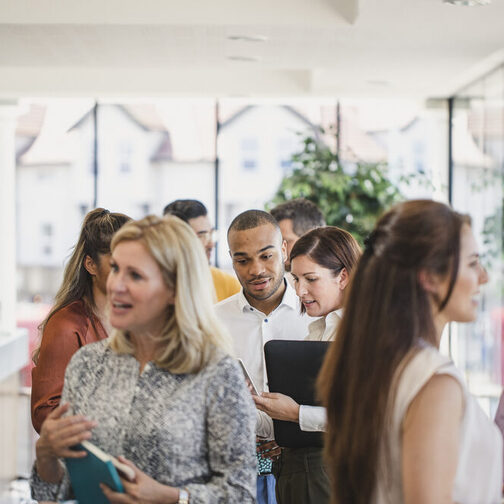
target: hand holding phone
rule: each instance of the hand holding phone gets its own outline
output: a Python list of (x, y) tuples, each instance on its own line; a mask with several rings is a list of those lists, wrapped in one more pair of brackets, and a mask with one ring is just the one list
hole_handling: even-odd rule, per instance
[(238, 359), (238, 361), (241, 367), (248, 387), (252, 395), (259, 395), (259, 394), (255, 385), (246, 368), (244, 363), (242, 359)]

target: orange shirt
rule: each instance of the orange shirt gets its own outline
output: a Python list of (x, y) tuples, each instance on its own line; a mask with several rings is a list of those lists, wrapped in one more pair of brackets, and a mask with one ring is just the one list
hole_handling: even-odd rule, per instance
[(241, 290), (241, 286), (236, 277), (217, 268), (211, 266), (210, 268), (217, 298), (217, 302), (227, 298), (235, 294)]
[(32, 369), (32, 386), (31, 407), (32, 423), (36, 431), (40, 432), (41, 425), (49, 413), (56, 408), (59, 404), (63, 387), (65, 369), (74, 353), (84, 345), (101, 340), (107, 337), (107, 333), (97, 317), (93, 315), (89, 317), (83, 301), (79, 300), (72, 303), (56, 312), (47, 323), (43, 332), (39, 357), (37, 365)]

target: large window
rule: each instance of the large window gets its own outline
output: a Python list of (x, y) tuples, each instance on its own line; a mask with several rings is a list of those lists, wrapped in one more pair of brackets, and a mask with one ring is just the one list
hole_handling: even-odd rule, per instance
[[(63, 267), (77, 239), (82, 220), (94, 204), (138, 218), (148, 213), (160, 214), (167, 203), (178, 198), (199, 199), (206, 205), (219, 231), (220, 241), (215, 258), (223, 268), (231, 268), (226, 241), (226, 229), (237, 214), (251, 208), (263, 208), (274, 196), (283, 178), (293, 171), (292, 154), (302, 151), (304, 138), (309, 135), (327, 144), (350, 169), (359, 161), (388, 164), (391, 177), (399, 185), (405, 174), (424, 174), (431, 184), (413, 183), (400, 186), (406, 197), (426, 196), (446, 199), (446, 109), (426, 108), (423, 104), (393, 100), (341, 100), (339, 109), (336, 100), (292, 100), (281, 102), (222, 99), (217, 108), (214, 100), (164, 100), (129, 103), (99, 103), (94, 115), (95, 100), (78, 100), (53, 100), (29, 103), (26, 114), (19, 118), (17, 133), (17, 219), (19, 324), (29, 330), (32, 351), (38, 341), (37, 327), (49, 309), (62, 278)], [(30, 386), (30, 373), (28, 368), (23, 375), (23, 385)], [(216, 142), (217, 118), (221, 127)], [(218, 177), (216, 171), (216, 153), (219, 161)], [(29, 454), (24, 469), (29, 470)], [(338, 141), (334, 134), (339, 126)]]
[(495, 410), (502, 385), (502, 326), (504, 319), (502, 270), (504, 265), (502, 244), (503, 234), (502, 220), (503, 196), (504, 89), (504, 69), (500, 68), (463, 90), (453, 98), (452, 139), (452, 200), (454, 209), (471, 214), (473, 230), (479, 243), (483, 263), (489, 274), (489, 283), (483, 288), (480, 303), (480, 313), (475, 323), (462, 325), (454, 324), (451, 330), (451, 353), (459, 368), (464, 371), (470, 390), (480, 398), (480, 402), (491, 416)]

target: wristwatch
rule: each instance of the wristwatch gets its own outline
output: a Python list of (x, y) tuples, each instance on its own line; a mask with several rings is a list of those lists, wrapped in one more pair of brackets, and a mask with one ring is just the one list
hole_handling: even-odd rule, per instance
[(179, 489), (179, 495), (178, 504), (189, 504), (189, 494), (187, 490), (185, 489)]

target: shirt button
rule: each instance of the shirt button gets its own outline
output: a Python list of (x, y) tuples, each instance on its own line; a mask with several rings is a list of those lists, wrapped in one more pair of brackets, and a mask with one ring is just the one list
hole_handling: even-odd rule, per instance
[(250, 307), (250, 311), (253, 311), (253, 309), (254, 308)]
[(267, 323), (268, 321), (268, 319), (264, 319), (264, 322)]

